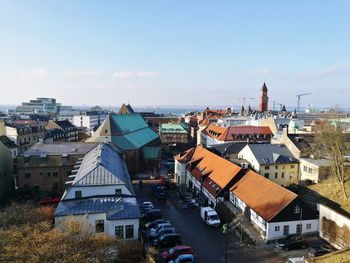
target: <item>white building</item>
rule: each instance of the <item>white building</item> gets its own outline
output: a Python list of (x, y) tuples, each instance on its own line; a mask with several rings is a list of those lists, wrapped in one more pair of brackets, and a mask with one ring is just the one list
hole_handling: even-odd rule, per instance
[(125, 163), (111, 145), (104, 144), (100, 144), (88, 153), (84, 158), (81, 163), (77, 165), (77, 169), (72, 171), (73, 175), (68, 177), (72, 180), (65, 183), (69, 187), (64, 194), (54, 214), (56, 226), (63, 220), (71, 218), (77, 218), (87, 220), (90, 226), (92, 231), (107, 233), (112, 236), (117, 236), (123, 239), (127, 239), (134, 240), (138, 239), (140, 213), (131, 182)]
[(288, 149), (284, 145), (280, 144), (247, 144), (238, 154), (238, 158), (246, 160), (254, 170), (268, 179), (282, 186), (287, 186), (298, 181), (299, 162)]
[(318, 221), (317, 212), (308, 207), (296, 194), (274, 183), (253, 171), (249, 171), (235, 184), (230, 188), (230, 200), (245, 216), (246, 220), (250, 220), (265, 240), (271, 240), (280, 238), (290, 234), (310, 234), (318, 231)]
[(93, 131), (93, 130), (98, 128), (102, 122), (106, 119), (107, 115), (105, 114), (92, 114), (94, 115), (86, 114), (81, 114), (77, 115), (74, 115), (73, 120), (73, 125), (77, 126), (78, 127), (84, 127), (86, 128), (88, 133), (94, 132)]

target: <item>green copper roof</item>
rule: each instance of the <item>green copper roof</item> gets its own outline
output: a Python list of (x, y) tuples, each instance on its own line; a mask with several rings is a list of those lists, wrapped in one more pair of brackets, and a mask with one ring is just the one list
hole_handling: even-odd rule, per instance
[(159, 159), (160, 151), (160, 147), (151, 147), (147, 146), (143, 148), (143, 151), (144, 159), (149, 160)]
[(187, 135), (187, 131), (183, 128), (183, 126), (179, 124), (175, 124), (169, 123), (167, 124), (161, 124), (160, 127), (160, 133), (186, 133)]
[(106, 138), (110, 138), (111, 141), (118, 149), (121, 152), (128, 150), (138, 149), (151, 142), (158, 138), (158, 134), (150, 128), (141, 115), (137, 113), (127, 114), (120, 114), (110, 113), (103, 123), (101, 125), (96, 132), (88, 141), (96, 142), (103, 142)]

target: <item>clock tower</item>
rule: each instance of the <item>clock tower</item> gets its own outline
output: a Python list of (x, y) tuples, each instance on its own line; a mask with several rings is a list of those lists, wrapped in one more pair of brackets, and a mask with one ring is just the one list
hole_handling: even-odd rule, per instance
[(264, 112), (268, 111), (268, 98), (267, 94), (268, 90), (266, 85), (264, 81), (262, 88), (261, 86), (261, 88), (259, 100), (259, 112)]

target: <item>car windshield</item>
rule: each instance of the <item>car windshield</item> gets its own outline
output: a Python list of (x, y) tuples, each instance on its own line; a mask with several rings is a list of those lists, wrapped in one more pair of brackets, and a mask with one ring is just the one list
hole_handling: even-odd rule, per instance
[(209, 216), (210, 220), (218, 220), (219, 219), (217, 215), (213, 215)]

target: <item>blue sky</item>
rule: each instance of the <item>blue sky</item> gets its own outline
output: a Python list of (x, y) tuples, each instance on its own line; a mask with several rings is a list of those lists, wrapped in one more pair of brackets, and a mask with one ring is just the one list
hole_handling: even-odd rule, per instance
[[(240, 97), (246, 96), (257, 98), (260, 87), (265, 80), (269, 90), (270, 100), (293, 107), (296, 103), (296, 93), (313, 92), (302, 100), (303, 105), (348, 107), (350, 92), (350, 1), (206, 1), (202, 0), (164, 1), (30, 1), (2, 0), (0, 4), (0, 89), (2, 93), (0, 104), (17, 104), (37, 96), (53, 96), (64, 104), (117, 105), (127, 101), (134, 105), (240, 105)], [(257, 106), (257, 99), (249, 101), (253, 106)]]

